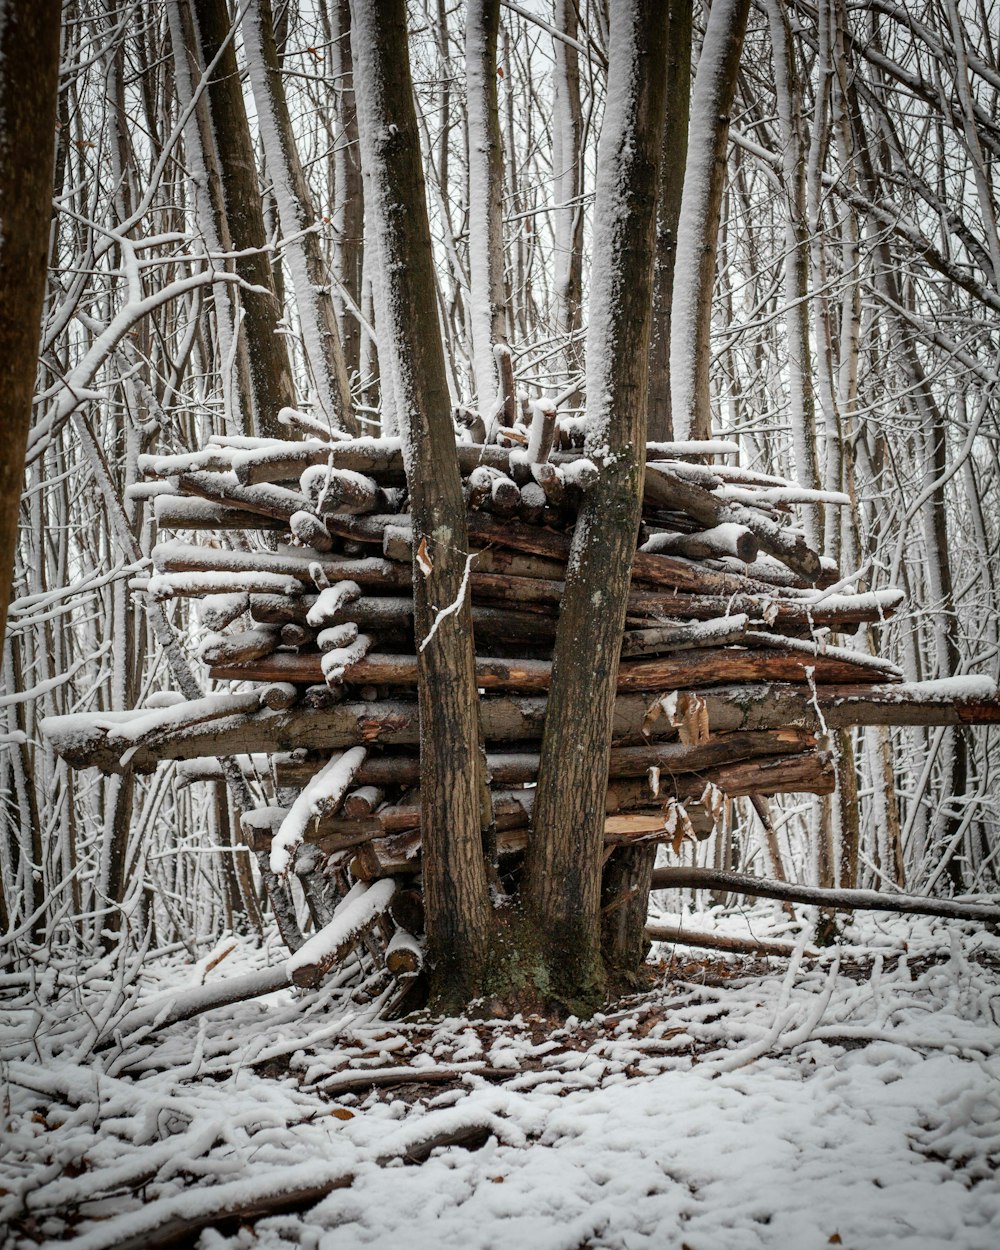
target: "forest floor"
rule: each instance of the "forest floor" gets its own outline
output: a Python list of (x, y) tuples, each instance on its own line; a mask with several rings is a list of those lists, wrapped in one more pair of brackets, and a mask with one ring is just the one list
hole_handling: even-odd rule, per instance
[[(384, 1019), (390, 987), (349, 967), (319, 991), (275, 994), (163, 1029), (142, 1044), (93, 1050), (117, 991), (134, 971), (102, 966), (83, 979), (55, 956), (26, 977), (6, 975), (0, 1223), (3, 1250), (51, 1242), (83, 1249), (171, 1246), (341, 1249), (360, 1247), (558, 1250), (739, 1250), (841, 1246), (861, 1250), (994, 1250), (1000, 1243), (1000, 938), (967, 923), (857, 916), (839, 945), (810, 960), (803, 929), (792, 959), (700, 958), (687, 948), (655, 947), (656, 986), (586, 1022)], [(141, 1001), (258, 968), (280, 954), (230, 937), (194, 963), (184, 951), (145, 959)], [(777, 905), (667, 918), (740, 936), (789, 935)]]

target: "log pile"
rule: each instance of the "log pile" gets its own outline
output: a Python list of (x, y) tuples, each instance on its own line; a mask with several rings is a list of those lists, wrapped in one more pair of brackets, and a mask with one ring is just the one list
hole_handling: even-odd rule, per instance
[[(178, 759), (184, 782), (220, 780), (223, 758), (235, 757), (245, 773), (267, 780), (274, 802), (243, 815), (243, 837), (278, 873), (298, 876), (318, 931), (332, 923), (339, 905), (364, 918), (300, 976), (306, 984), (350, 946), (382, 932), (388, 962), (405, 973), (418, 966), (420, 839), (420, 803), (412, 570), (427, 554), (414, 546), (399, 440), (373, 438), (285, 441), (216, 436), (198, 453), (143, 457), (145, 480), (135, 493), (150, 502), (161, 540), (153, 551), (154, 573), (134, 586), (156, 600), (196, 598), (206, 635), (199, 654), (208, 676), (229, 692), (125, 714), (55, 718), (44, 725), (57, 750), (74, 766), (151, 771), (161, 760)], [(707, 835), (727, 797), (832, 791), (836, 774), (822, 735), (839, 724), (996, 719), (994, 689), (905, 686), (891, 662), (837, 644), (837, 636), (891, 616), (903, 597), (895, 590), (859, 594), (805, 543), (792, 509), (848, 501), (727, 463), (738, 448), (717, 443), (649, 444), (642, 526), (637, 541), (620, 669), (615, 746), (611, 754), (605, 832), (608, 848), (643, 840), (673, 842)], [(560, 600), (577, 508), (600, 470), (574, 446), (580, 432), (538, 404), (522, 422), (492, 443), (458, 442), (473, 558), (469, 583), (501, 873), (515, 878), (527, 840)]]

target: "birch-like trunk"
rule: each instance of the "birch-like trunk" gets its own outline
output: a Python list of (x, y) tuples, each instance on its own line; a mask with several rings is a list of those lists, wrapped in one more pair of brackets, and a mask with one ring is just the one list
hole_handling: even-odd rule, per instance
[[(786, 214), (784, 271), (784, 286), (788, 387), (794, 468), (798, 483), (810, 489), (819, 489), (820, 482), (816, 441), (815, 406), (810, 345), (811, 333), (809, 313), (809, 237), (806, 219), (806, 149), (801, 112), (801, 89), (788, 24), (787, 10), (776, 0), (767, 0), (767, 12), (772, 44), (775, 85), (781, 142), (782, 180)], [(822, 550), (822, 517), (817, 507), (803, 508), (803, 521), (808, 542), (815, 550)]]
[(466, 24), (466, 67), (469, 183), (469, 253), (471, 321), (476, 399), (481, 416), (488, 419), (498, 406), (499, 380), (493, 347), (506, 341), (507, 300), (505, 290), (502, 203), (503, 183), (503, 156), (497, 97), (497, 48), (500, 0), (469, 0)]
[(337, 278), (344, 294), (337, 300), (341, 304), (340, 325), (346, 369), (349, 379), (360, 373), (362, 327), (350, 304), (357, 309), (361, 308), (364, 249), (364, 205), (351, 41), (349, 0), (330, 0), (333, 34), (333, 69), (338, 95), (338, 124), (335, 152), (335, 199), (334, 220), (336, 239)]
[(688, 149), (677, 235), (677, 259), (674, 272), (670, 355), (671, 408), (674, 431), (677, 438), (709, 438), (711, 431), (711, 396), (710, 385), (712, 308), (718, 235), (725, 178), (730, 119), (750, 0), (713, 0), (691, 96)]
[[(553, 213), (554, 249), (554, 276), (557, 332), (567, 337), (566, 360), (568, 373), (574, 374), (583, 368), (582, 345), (578, 337), (582, 324), (583, 254), (584, 207), (583, 200), (584, 176), (582, 156), (583, 120), (581, 101), (579, 55), (575, 45), (557, 37), (552, 41), (555, 61), (552, 131), (553, 198), (556, 206)], [(557, 7), (558, 28), (571, 39), (578, 39), (578, 5), (576, 0), (561, 0)]]
[[(180, 109), (190, 112), (185, 128), (185, 156), (191, 179), (194, 217), (198, 230), (210, 255), (219, 256), (233, 252), (233, 244), (226, 215), (222, 179), (218, 164), (207, 93), (195, 94), (195, 74), (200, 78), (204, 68), (197, 57), (197, 39), (190, 7), (181, 0), (168, 0), (166, 12), (173, 56), (174, 78)], [(237, 333), (240, 315), (238, 291), (232, 283), (219, 281), (212, 289), (219, 363), (222, 385), (223, 405), (221, 433), (247, 435), (254, 433), (249, 357), (245, 337)], [(215, 262), (220, 265), (233, 272), (233, 262)]]
[(352, 409), (350, 388), (327, 270), (316, 229), (317, 217), (295, 140), (278, 58), (270, 0), (256, 0), (243, 10), (242, 29), (250, 77), (267, 168), (273, 186), (280, 228), (301, 328), (304, 352), (318, 410), (333, 427), (355, 432), (357, 427)]

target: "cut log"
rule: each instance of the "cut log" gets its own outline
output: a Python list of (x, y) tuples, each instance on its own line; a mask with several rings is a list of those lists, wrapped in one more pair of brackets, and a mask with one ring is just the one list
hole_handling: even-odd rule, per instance
[(623, 638), (622, 657), (648, 654), (658, 654), (708, 646), (717, 646), (741, 641), (749, 628), (749, 617), (744, 613), (702, 622), (687, 623), (673, 622), (660, 626), (638, 630), (627, 630)]
[[(700, 799), (707, 786), (715, 786), (730, 797), (742, 797), (753, 794), (803, 793), (830, 794), (835, 788), (836, 776), (830, 752), (812, 751), (776, 757), (760, 757), (704, 768), (689, 774), (660, 774), (657, 784), (663, 798), (675, 797), (683, 802)], [(608, 812), (627, 810), (649, 804), (655, 797), (651, 783), (647, 781), (611, 779), (609, 783), (606, 801)]]
[(336, 513), (360, 514), (390, 511), (392, 504), (397, 502), (395, 491), (391, 497), (371, 478), (355, 471), (334, 469), (325, 465), (316, 465), (305, 470), (301, 475), (300, 486), (303, 493), (309, 500), (312, 508), (321, 517)]
[(260, 628), (215, 636), (207, 640), (200, 649), (200, 659), (204, 664), (238, 664), (256, 661), (270, 655), (275, 651), (281, 640), (281, 632), (276, 629)]
[[(828, 684), (859, 680), (868, 674), (864, 665), (845, 658), (850, 653), (813, 655), (795, 651), (774, 649), (763, 653), (741, 648), (710, 649), (706, 648), (660, 658), (625, 661), (619, 666), (618, 687), (620, 691), (679, 689), (694, 689), (723, 682), (770, 681)], [(277, 652), (249, 662), (212, 665), (209, 676), (218, 680), (286, 681), (312, 684), (322, 679), (328, 661), (315, 652)], [(476, 657), (476, 681), (481, 689), (533, 692), (549, 689), (552, 664), (546, 660), (526, 660)], [(418, 663), (415, 656), (372, 653), (354, 662), (346, 659), (340, 665), (345, 683), (415, 688)], [(880, 673), (884, 682), (890, 674)]]
[(748, 565), (758, 558), (758, 541), (751, 531), (744, 526), (720, 525), (707, 530), (683, 534), (667, 532), (654, 533), (642, 546), (641, 551), (654, 554), (676, 555), (695, 560), (730, 556)]
[(270, 865), (273, 872), (280, 876), (287, 873), (298, 846), (311, 826), (336, 812), (366, 757), (367, 751), (361, 747), (354, 747), (333, 758), (313, 777), (299, 795), (285, 816), (272, 842)]
[(178, 598), (194, 598), (211, 597), (242, 592), (293, 597), (301, 593), (302, 585), (297, 579), (276, 573), (247, 570), (242, 572), (221, 570), (217, 571), (168, 573), (151, 577), (140, 587), (130, 582), (130, 587), (144, 590), (155, 602)]
[(683, 479), (674, 473), (654, 463), (647, 466), (644, 498), (653, 505), (684, 510), (707, 529), (723, 524), (733, 524), (746, 527), (756, 536), (759, 545), (809, 582), (815, 583), (822, 571), (819, 555), (809, 547), (803, 536), (792, 531), (740, 504), (725, 502), (714, 497), (712, 493)]
[(300, 492), (274, 485), (246, 486), (239, 483), (231, 473), (190, 472), (180, 474), (178, 478), (179, 489), (184, 494), (197, 496), (215, 503), (235, 505), (245, 511), (287, 523), (296, 512), (309, 510), (309, 502)]
[[(737, 594), (768, 593), (768, 588), (740, 574), (725, 574), (706, 569), (698, 563), (678, 557), (640, 552), (633, 557), (633, 580), (698, 594), (732, 595)], [(560, 562), (564, 566), (569, 554), (571, 540), (567, 534), (514, 522), (502, 523), (490, 517), (474, 513), (469, 516), (469, 543), (476, 547), (493, 544)]]
[(419, 941), (410, 933), (397, 927), (385, 950), (385, 964), (388, 971), (395, 977), (412, 976), (419, 972), (423, 964), (423, 949)]
[[(403, 485), (405, 481), (401, 448), (398, 439), (359, 438), (330, 445), (315, 442), (277, 444), (232, 456), (231, 467), (238, 480), (246, 484), (298, 480), (305, 469), (312, 465), (328, 465), (337, 470), (348, 470), (373, 476), (380, 484)], [(486, 464), (505, 471), (509, 468), (509, 451), (494, 445), (458, 444), (456, 450), (462, 475), (468, 475), (478, 464)]]
[(214, 631), (221, 631), (249, 609), (249, 596), (243, 593), (204, 597), (198, 607), (198, 619), (207, 628)]
[(318, 568), (329, 582), (354, 581), (360, 586), (383, 587), (388, 589), (409, 588), (411, 581), (410, 571), (395, 563), (377, 558), (354, 559), (326, 556), (318, 559), (287, 550), (276, 552), (239, 552), (218, 548), (209, 548), (175, 542), (157, 544), (151, 555), (157, 570), (164, 574), (218, 572), (253, 575), (268, 574), (295, 579), (311, 587), (315, 584), (314, 571)]
[(305, 547), (310, 547), (319, 552), (329, 552), (334, 546), (333, 539), (330, 532), (320, 519), (311, 512), (301, 511), (293, 514), (289, 521), (289, 527), (294, 538)]
[(154, 517), (159, 529), (263, 531), (284, 530), (287, 522), (281, 517), (265, 516), (240, 508), (218, 504), (197, 496), (180, 496), (161, 494), (154, 499)]
[[(220, 713), (210, 726), (165, 724), (151, 731), (136, 749), (130, 763), (139, 772), (150, 772), (162, 759), (187, 759), (208, 755), (226, 756), (265, 751), (287, 751), (299, 748), (334, 750), (361, 743), (381, 743), (387, 746), (415, 746), (419, 740), (416, 700), (401, 699), (379, 703), (347, 703), (315, 709), (296, 706), (285, 712)], [(967, 679), (884, 686), (836, 686), (818, 690), (818, 701), (828, 728), (870, 724), (950, 725), (1000, 722), (1000, 704), (995, 683), (986, 678), (975, 684)], [(766, 683), (703, 689), (711, 733), (792, 727), (816, 732), (821, 728), (811, 690), (801, 686)], [(112, 716), (75, 715), (44, 718), (40, 731), (73, 768), (95, 766), (107, 772), (120, 771), (124, 745), (105, 728)], [(545, 697), (493, 695), (480, 700), (486, 741), (500, 744), (540, 740), (546, 707)], [(665, 716), (650, 723), (648, 713), (656, 701), (645, 695), (620, 695), (616, 701), (613, 734), (617, 745), (675, 736), (676, 731)], [(117, 714), (128, 721), (132, 713)]]
[[(385, 796), (384, 791), (378, 787), (366, 784), (350, 792), (345, 798), (343, 808), (345, 817), (355, 819), (371, 817), (379, 806), (384, 802)], [(357, 772), (356, 779), (360, 779), (365, 767), (363, 763)], [(420, 761), (413, 761), (418, 765)]]
[[(414, 875), (420, 871), (421, 836), (418, 825), (409, 830), (387, 837), (370, 841), (359, 847), (350, 864), (350, 872), (358, 881), (371, 882), (394, 877)], [(610, 847), (650, 841), (666, 841), (674, 836), (674, 825), (668, 821), (670, 801), (665, 796), (661, 803), (643, 812), (610, 815), (605, 822), (605, 845)], [(498, 820), (496, 843), (497, 854), (504, 857), (526, 851), (529, 837), (529, 804), (526, 799), (506, 812), (502, 821)], [(691, 826), (707, 832), (712, 822), (692, 811), (690, 819)]]
[[(805, 730), (787, 727), (758, 732), (721, 734), (695, 746), (674, 742), (612, 747), (608, 763), (611, 779), (645, 777), (652, 767), (667, 775), (701, 772), (706, 769), (760, 757), (797, 754), (815, 748), (816, 736)], [(368, 788), (413, 786), (420, 779), (417, 755), (384, 754), (369, 756), (359, 769), (355, 780), (364, 784), (362, 789), (353, 793), (359, 796)], [(489, 751), (486, 760), (494, 787), (529, 784), (537, 779), (538, 754), (530, 751), (504, 752)], [(302, 786), (325, 764), (325, 758), (307, 754), (298, 759), (296, 754), (274, 757), (274, 773), (278, 786)], [(216, 779), (222, 775), (215, 760), (205, 759), (182, 763), (178, 771), (186, 781)], [(369, 815), (371, 810), (348, 810), (352, 798), (349, 794), (344, 807), (345, 815), (358, 818)], [(259, 756), (258, 770), (266, 767), (267, 756)]]
[(346, 956), (387, 910), (395, 889), (395, 883), (390, 880), (380, 880), (369, 887), (359, 882), (339, 903), (329, 924), (306, 941), (287, 961), (287, 967), (291, 980), (298, 986), (315, 987), (332, 968), (343, 961)]

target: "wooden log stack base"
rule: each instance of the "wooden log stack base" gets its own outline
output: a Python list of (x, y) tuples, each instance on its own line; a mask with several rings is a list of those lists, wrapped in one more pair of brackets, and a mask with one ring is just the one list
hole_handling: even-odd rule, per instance
[[(374, 953), (394, 977), (413, 977), (422, 965), (421, 831), (412, 562), (435, 558), (423, 543), (415, 553), (399, 440), (319, 437), (311, 428), (302, 441), (213, 439), (201, 450), (140, 458), (142, 493), (161, 532), (152, 575), (131, 584), (156, 599), (196, 599), (205, 636), (199, 658), (222, 690), (203, 699), (109, 715), (57, 717), (43, 723), (43, 733), (72, 766), (149, 772), (164, 760), (180, 760), (179, 782), (221, 781), (234, 764), (271, 790), (273, 805), (242, 814), (245, 843), (300, 881), (317, 928), (283, 970), (284, 981), (310, 987), (353, 953)], [(848, 502), (728, 463), (737, 445), (715, 441), (701, 444), (651, 444), (623, 645), (605, 814), (606, 853), (639, 842), (681, 843), (708, 835), (729, 798), (799, 792), (829, 794), (836, 784), (827, 731), (857, 724), (954, 724), (1000, 721), (996, 684), (984, 679), (908, 684), (890, 661), (843, 644), (858, 625), (880, 623), (898, 609), (903, 595), (888, 585), (862, 593), (808, 545), (793, 523), (795, 505)], [(601, 469), (581, 456), (579, 426), (542, 402), (522, 430), (501, 426), (494, 444), (468, 442), (487, 427), (475, 414), (459, 413), (456, 450), (468, 512), (473, 628), (501, 873), (517, 873), (530, 835), (531, 809), (559, 609), (577, 507)], [(655, 873), (654, 887), (685, 884), (752, 892), (746, 879), (709, 880), (681, 866)], [(784, 884), (761, 883), (756, 892), (782, 898), (822, 901)], [(872, 906), (853, 893), (846, 906)]]

